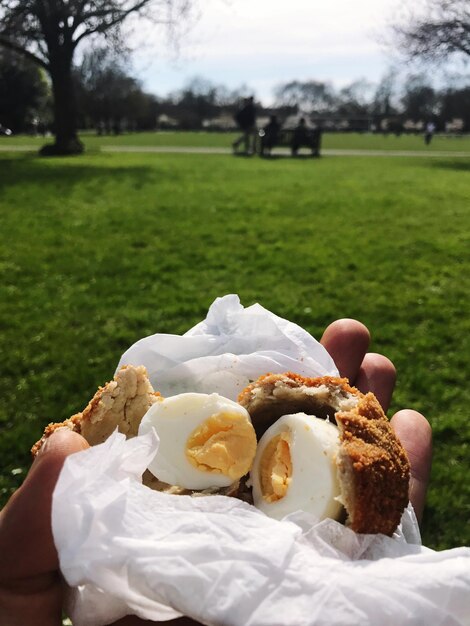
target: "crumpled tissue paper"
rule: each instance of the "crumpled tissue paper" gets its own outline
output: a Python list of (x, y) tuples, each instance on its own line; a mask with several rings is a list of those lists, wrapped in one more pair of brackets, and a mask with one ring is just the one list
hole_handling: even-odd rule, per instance
[(131, 613), (148, 620), (163, 621), (185, 614), (206, 625), (249, 626), (320, 626), (395, 625), (453, 626), (470, 624), (470, 548), (434, 552), (406, 542), (400, 529), (392, 539), (381, 535), (359, 535), (331, 520), (319, 522), (307, 514), (294, 514), (282, 522), (269, 518), (254, 507), (233, 498), (218, 496), (193, 498), (155, 492), (142, 485), (139, 478), (156, 452), (157, 438), (154, 433), (128, 440), (117, 432), (104, 443), (67, 458), (53, 498), (53, 533), (60, 557), (61, 570), (71, 589), (68, 611), (75, 626), (102, 626)]
[(301, 327), (279, 317), (257, 304), (244, 308), (237, 295), (232, 294), (216, 299), (209, 309), (206, 319), (181, 336), (165, 334), (156, 334), (139, 340), (122, 355), (118, 365), (118, 369), (123, 365), (144, 365), (153, 386), (165, 397), (189, 391), (204, 393), (217, 393), (235, 401), (239, 394), (249, 383), (265, 373), (280, 373), (291, 371), (305, 376), (314, 377), (327, 375), (338, 376), (338, 371), (332, 359), (323, 346)]
[[(52, 524), (62, 572), (69, 587), (68, 612), (75, 626), (104, 626), (131, 613), (153, 621), (166, 621), (184, 614), (208, 626), (352, 626), (360, 625), (470, 626), (470, 547), (434, 552), (420, 545), (419, 532), (411, 505), (404, 513), (401, 524), (392, 538), (381, 535), (359, 535), (331, 519), (320, 522), (312, 516), (298, 512), (281, 521), (271, 519), (249, 504), (223, 496), (200, 497), (176, 496), (153, 491), (141, 484), (141, 476), (158, 449), (158, 438), (155, 432), (128, 440), (116, 431), (105, 443), (67, 458), (53, 496)], [(136, 344), (121, 358), (121, 363), (145, 364), (154, 378), (155, 387), (165, 395), (187, 391), (219, 392), (234, 399), (247, 382), (268, 371), (292, 370), (309, 376), (338, 373), (329, 355), (307, 332), (256, 305), (244, 310), (236, 296), (226, 296), (213, 303), (206, 320), (181, 337), (155, 335)]]

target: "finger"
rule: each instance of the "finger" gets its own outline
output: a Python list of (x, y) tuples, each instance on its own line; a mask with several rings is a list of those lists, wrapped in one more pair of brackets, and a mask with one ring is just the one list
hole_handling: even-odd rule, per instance
[(430, 475), (432, 460), (432, 435), (431, 426), (424, 416), (414, 410), (401, 410), (392, 417), (391, 422), (396, 434), (407, 452), (411, 467), (410, 498), (419, 523), (421, 522)]
[(368, 329), (361, 323), (352, 319), (342, 319), (334, 322), (327, 327), (321, 339), (321, 343), (329, 353), (335, 362), (341, 376), (347, 377), (353, 385), (361, 364), (367, 351), (370, 341), (370, 335)]
[(0, 514), (0, 581), (19, 579), (54, 571), (58, 566), (57, 555), (52, 536), (51, 517), (52, 494), (64, 461), (68, 455), (89, 447), (86, 441), (79, 435), (65, 428), (61, 428), (54, 432), (46, 441), (34, 462), (23, 484), (13, 496)]
[(388, 410), (395, 385), (396, 379), (396, 370), (392, 362), (386, 357), (382, 355), (374, 353), (368, 353), (365, 356), (358, 373), (355, 383), (359, 390), (365, 393), (370, 391), (374, 393), (384, 410)]

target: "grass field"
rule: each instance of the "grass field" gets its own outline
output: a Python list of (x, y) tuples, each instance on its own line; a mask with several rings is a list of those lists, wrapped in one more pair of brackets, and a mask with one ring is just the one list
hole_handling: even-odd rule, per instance
[(221, 155), (92, 154), (70, 159), (41, 159), (32, 154), (0, 153), (0, 159), (0, 270), (3, 295), (0, 301), (2, 405), (0, 411), (0, 491), (2, 503), (23, 478), (29, 463), (28, 450), (47, 422), (62, 420), (83, 407), (98, 385), (110, 378), (122, 352), (138, 338), (154, 332), (182, 333), (202, 318), (215, 296), (237, 292), (246, 306), (257, 301), (280, 315), (298, 323), (318, 337), (329, 322), (338, 317), (356, 317), (368, 325), (373, 334), (373, 350), (386, 353), (397, 365), (399, 378), (393, 410), (406, 406), (422, 411), (431, 420), (435, 434), (435, 463), (424, 527), (424, 541), (434, 549), (470, 543), (470, 489), (468, 478), (470, 423), (468, 416), (469, 295), (470, 158), (410, 158), (238, 159)]

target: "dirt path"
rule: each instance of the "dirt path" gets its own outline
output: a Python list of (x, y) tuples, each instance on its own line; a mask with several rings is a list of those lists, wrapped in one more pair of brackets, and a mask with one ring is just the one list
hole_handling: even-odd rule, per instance
[[(431, 157), (444, 158), (470, 158), (470, 152), (466, 151), (461, 152), (453, 151), (429, 151), (425, 150), (419, 151), (372, 150), (348, 149), (325, 149), (320, 153), (324, 156), (369, 157), (423, 157), (427, 158)], [(232, 152), (229, 148), (209, 147), (158, 146), (110, 146), (103, 146), (98, 150), (105, 153), (140, 153), (185, 154), (199, 154), (228, 155)], [(38, 150), (40, 146), (28, 145), (0, 145), (0, 152), (29, 152)], [(272, 156), (286, 156), (290, 155), (289, 149), (277, 148)], [(308, 153), (306, 150), (305, 154), (307, 157)]]
[[(470, 152), (436, 151), (404, 151), (382, 150), (336, 149), (325, 149), (320, 152), (325, 156), (364, 156), (368, 157), (372, 156), (376, 157), (470, 157)], [(100, 148), (102, 152), (121, 152), (176, 153), (199, 154), (231, 154), (231, 150), (227, 148), (207, 147), (186, 147), (154, 146), (104, 146)], [(290, 155), (290, 149), (277, 148), (272, 155)], [(305, 155), (308, 155), (308, 151), (305, 151)]]

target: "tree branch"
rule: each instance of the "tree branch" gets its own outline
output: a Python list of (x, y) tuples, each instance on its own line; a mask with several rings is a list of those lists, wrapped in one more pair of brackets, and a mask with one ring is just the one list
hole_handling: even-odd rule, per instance
[(0, 35), (0, 45), (15, 52), (23, 56), (48, 71), (49, 71), (49, 64), (45, 61), (31, 52), (27, 50), (20, 45)]
[(97, 18), (99, 19), (103, 19), (114, 14), (116, 17), (112, 18), (109, 28), (124, 20), (131, 13), (140, 11), (145, 5), (149, 4), (153, 0), (139, 0), (130, 7), (124, 10), (117, 8), (110, 9), (108, 8), (97, 9), (92, 11), (83, 11), (84, 3), (81, 4), (80, 16), (76, 15), (77, 19), (74, 23), (75, 28), (89, 20)]
[(398, 38), (398, 42), (409, 58), (419, 57), (430, 60), (443, 60), (455, 53), (469, 55), (470, 45), (470, 12), (468, 8), (468, 0), (426, 0), (427, 16), (411, 16), (407, 24), (402, 23), (394, 26), (393, 30)]

